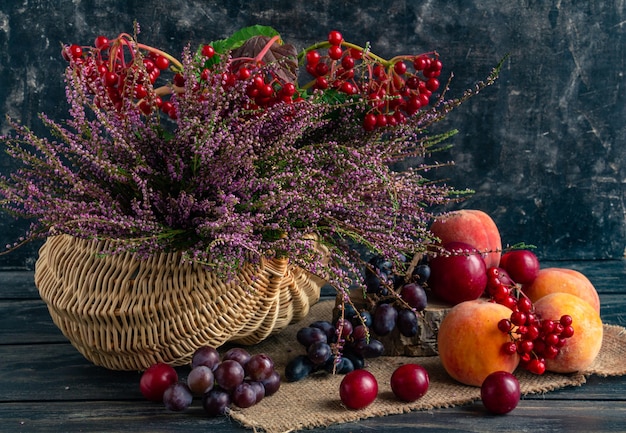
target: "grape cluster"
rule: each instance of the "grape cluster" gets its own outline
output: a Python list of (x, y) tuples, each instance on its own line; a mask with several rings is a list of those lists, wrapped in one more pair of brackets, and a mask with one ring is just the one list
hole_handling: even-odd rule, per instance
[(417, 55), (398, 56), (388, 61), (380, 58), (365, 48), (346, 42), (339, 31), (330, 31), (327, 42), (316, 46), (306, 52), (305, 59), (306, 71), (315, 79), (310, 85), (316, 89), (325, 90), (330, 88), (349, 95), (362, 95), (368, 102), (372, 109), (365, 115), (363, 122), (364, 129), (369, 130), (405, 122), (407, 116), (411, 116), (429, 104), (432, 93), (438, 89), (440, 84), (437, 77), (441, 74), (442, 64), (436, 52)]
[(545, 359), (554, 359), (566, 342), (567, 338), (573, 337), (572, 316), (564, 315), (558, 319), (540, 318), (536, 313), (532, 302), (523, 293), (520, 288), (511, 278), (505, 269), (499, 268), (489, 268), (488, 275), (487, 293), (493, 301), (506, 306), (512, 310), (511, 317), (501, 319), (498, 323), (498, 330), (509, 335), (511, 341), (503, 345), (502, 350), (508, 354), (519, 354), (521, 360), (520, 365), (529, 371), (536, 374), (543, 374), (546, 369)]
[(227, 414), (232, 403), (242, 409), (253, 406), (264, 398), (272, 395), (279, 389), (281, 381), (280, 374), (275, 370), (273, 361), (267, 354), (258, 354), (252, 355), (243, 348), (231, 348), (221, 358), (215, 347), (203, 346), (196, 350), (192, 357), (191, 368), (185, 382), (176, 382), (168, 387), (163, 395), (163, 403), (168, 410), (177, 411), (183, 411), (191, 405), (194, 397), (201, 397), (204, 410), (208, 416), (217, 416)]
[(385, 336), (389, 334), (396, 328), (403, 336), (412, 337), (419, 333), (418, 319), (417, 315), (427, 307), (427, 296), (424, 286), (430, 275), (430, 268), (424, 258), (414, 268), (409, 279), (405, 276), (394, 272), (394, 267), (392, 262), (380, 256), (374, 256), (368, 263), (365, 269), (365, 284), (367, 293), (373, 304), (370, 308), (373, 318), (371, 329), (377, 336)]
[(364, 281), (366, 296), (364, 297), (362, 288), (358, 288), (346, 299), (342, 298), (334, 310), (332, 321), (317, 321), (298, 330), (296, 337), (298, 342), (305, 348), (305, 353), (295, 357), (286, 365), (285, 375), (288, 381), (298, 381), (318, 371), (343, 374), (363, 368), (366, 359), (381, 356), (385, 349), (383, 344), (377, 337), (388, 336), (396, 327), (402, 335), (409, 337), (416, 336), (419, 330), (418, 314), (426, 308), (427, 298), (424, 286), (430, 274), (430, 269), (424, 259), (417, 263), (408, 279), (394, 272), (393, 263), (380, 256), (374, 256), (368, 263), (365, 269)]
[(287, 364), (284, 375), (289, 382), (299, 381), (316, 372), (323, 371), (329, 373), (347, 374), (352, 371), (364, 368), (366, 358), (372, 358), (382, 355), (384, 349), (381, 342), (369, 336), (368, 327), (372, 321), (371, 315), (366, 311), (358, 313), (351, 307), (352, 312), (334, 321), (334, 324), (329, 321), (321, 320), (313, 322), (308, 326), (299, 329), (296, 335), (296, 340), (305, 348), (305, 354), (298, 355)]

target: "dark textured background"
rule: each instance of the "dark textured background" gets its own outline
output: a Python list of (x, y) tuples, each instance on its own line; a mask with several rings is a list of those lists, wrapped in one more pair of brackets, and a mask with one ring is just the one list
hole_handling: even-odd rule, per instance
[[(505, 244), (521, 242), (537, 245), (539, 257), (553, 259), (590, 259), (623, 257), (626, 243), (626, 135), (624, 97), (624, 63), (626, 12), (621, 2), (586, 1), (482, 0), (426, 1), (310, 1), (300, 0), (230, 1), (166, 0), (128, 1), (0, 1), (0, 110), (43, 132), (36, 113), (44, 112), (59, 120), (67, 116), (62, 77), (65, 64), (60, 55), (60, 43), (90, 43), (98, 33), (113, 37), (123, 31), (131, 32), (134, 19), (141, 23), (141, 40), (178, 55), (188, 41), (194, 45), (227, 36), (240, 27), (257, 23), (274, 26), (286, 40), (300, 48), (324, 38), (330, 29), (339, 29), (347, 39), (358, 43), (371, 42), (373, 51), (384, 56), (438, 50), (447, 74), (453, 71), (455, 75), (450, 95), (459, 96), (464, 89), (483, 78), (505, 53), (510, 53), (498, 82), (449, 116), (444, 126), (461, 130), (453, 140), (454, 147), (440, 159), (454, 159), (456, 166), (432, 174), (460, 188), (475, 188), (476, 194), (460, 206), (485, 210), (497, 221)], [(0, 258), (0, 268), (33, 268), (37, 243)], [(0, 215), (0, 246), (14, 240), (28, 224)], [(4, 153), (0, 155), (0, 170), (5, 173), (15, 166)], [(2, 115), (0, 133), (8, 133), (7, 124)]]

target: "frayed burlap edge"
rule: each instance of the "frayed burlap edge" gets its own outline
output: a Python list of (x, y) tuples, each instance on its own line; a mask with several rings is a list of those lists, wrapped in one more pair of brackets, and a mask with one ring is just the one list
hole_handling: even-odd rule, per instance
[[(438, 357), (383, 357), (369, 360), (367, 368), (379, 379), (379, 394), (375, 402), (363, 410), (349, 410), (342, 406), (338, 396), (338, 388), (343, 376), (320, 373), (295, 383), (283, 382), (278, 393), (245, 410), (234, 409), (230, 416), (242, 425), (257, 432), (274, 433), (284, 433), (348, 422), (352, 422), (367, 418), (404, 413), (412, 411), (451, 407), (470, 403), (480, 398), (480, 388), (462, 385), (450, 378), (443, 368)], [(549, 373), (539, 376), (521, 370), (516, 372), (523, 394), (544, 393), (568, 386), (579, 386), (585, 383), (587, 375), (613, 376), (626, 374), (626, 328), (605, 324), (602, 351), (588, 371), (569, 375)], [(251, 353), (267, 353), (273, 358), (278, 370), (282, 373), (287, 362), (303, 351), (295, 339), (296, 330), (316, 320), (328, 320), (331, 316), (333, 301), (324, 301), (313, 306), (308, 317), (302, 322), (290, 326), (280, 333), (251, 348)], [(420, 364), (429, 372), (430, 386), (427, 394), (416, 402), (408, 403), (399, 402), (392, 393), (389, 380), (394, 369), (401, 365), (410, 362)]]

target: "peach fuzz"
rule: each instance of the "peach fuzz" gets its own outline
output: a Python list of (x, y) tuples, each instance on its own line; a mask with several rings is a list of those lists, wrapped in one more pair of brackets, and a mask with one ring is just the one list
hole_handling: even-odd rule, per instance
[(429, 230), (444, 244), (451, 242), (463, 242), (471, 245), (483, 254), (487, 268), (498, 266), (500, 261), (502, 246), (500, 233), (493, 219), (486, 213), (480, 210), (468, 209), (463, 209), (447, 213), (434, 220)]
[(583, 371), (591, 365), (597, 356), (601, 349), (603, 337), (603, 324), (599, 315), (592, 306), (577, 296), (567, 293), (561, 293), (557, 292), (544, 296), (535, 303), (535, 310), (540, 318), (558, 320), (563, 315), (571, 315), (574, 332), (573, 336), (567, 339), (565, 344), (560, 350), (559, 354), (553, 359), (546, 359), (546, 370), (558, 373), (569, 373)]
[(569, 293), (579, 297), (588, 302), (594, 308), (597, 313), (600, 313), (600, 300), (597, 291), (591, 282), (584, 274), (572, 269), (560, 268), (553, 267), (541, 269), (533, 282), (529, 285), (523, 287), (523, 291), (530, 299), (534, 303), (546, 295), (557, 292)]
[(505, 306), (480, 298), (476, 300), (466, 301), (456, 305), (445, 315), (438, 332), (438, 350), (441, 361), (445, 369), (452, 378), (464, 384), (479, 387), (488, 375), (496, 371), (505, 371), (512, 373), (517, 367), (520, 360), (517, 354), (506, 354), (501, 347), (510, 340), (509, 336), (499, 330), (497, 324), (501, 319), (510, 317), (512, 311)]

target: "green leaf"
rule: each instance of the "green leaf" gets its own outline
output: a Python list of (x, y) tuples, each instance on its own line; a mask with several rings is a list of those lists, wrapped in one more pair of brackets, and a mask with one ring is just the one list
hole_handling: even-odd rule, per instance
[(225, 54), (230, 51), (240, 47), (249, 39), (256, 36), (262, 36), (273, 37), (280, 34), (273, 28), (268, 26), (255, 25), (253, 26), (246, 27), (237, 31), (227, 39), (218, 40), (210, 43), (218, 54)]

